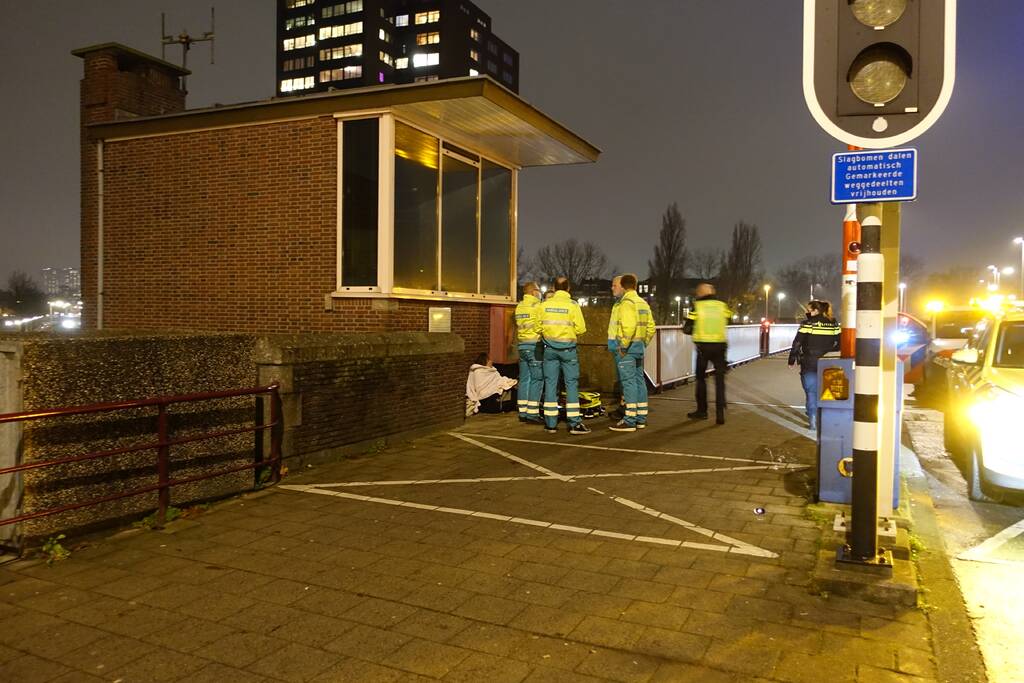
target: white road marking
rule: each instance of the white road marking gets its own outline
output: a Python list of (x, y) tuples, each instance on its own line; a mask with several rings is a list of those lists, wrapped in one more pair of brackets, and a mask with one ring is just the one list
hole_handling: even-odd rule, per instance
[(806, 467), (806, 465), (795, 463), (780, 463), (769, 465), (756, 465), (715, 468), (698, 468), (674, 470), (662, 470), (631, 472), (592, 473), (558, 476), (493, 477), (414, 480), (386, 480), (339, 482), (317, 484), (315, 488), (351, 488), (377, 486), (419, 486), (441, 484), (457, 484), (523, 482), (528, 481), (555, 481), (570, 482), (583, 479), (670, 476), (723, 472), (786, 469), (796, 469)]
[(997, 564), (1020, 564), (1020, 562), (987, 557), (987, 554), (994, 551), (1010, 539), (1024, 533), (1024, 518), (991, 537), (980, 544), (957, 555), (958, 560), (987, 562)]
[(545, 474), (552, 478), (565, 480), (565, 477), (547, 468), (514, 455), (470, 438), (466, 435), (450, 432), (449, 435), (477, 446), (483, 449), (502, 456), (512, 461)]
[[(549, 446), (556, 446), (560, 448), (571, 448), (650, 455), (660, 455), (674, 457), (679, 457), (760, 464), (777, 464), (772, 461), (733, 457), (704, 455), (678, 452), (649, 450), (599, 446), (595, 445), (545, 441), (474, 433), (467, 435), (479, 438), (500, 440)], [(461, 438), (466, 435), (450, 432), (451, 436)]]
[[(777, 554), (734, 540), (737, 545), (717, 545), (646, 536), (637, 536), (617, 532), (560, 524), (549, 522), (463, 509), (428, 506), (397, 500), (366, 496), (350, 493), (320, 489), (315, 486), (303, 485), (281, 485), (279, 488), (358, 501), (385, 504), (398, 507), (427, 508), (433, 511), (489, 519), (511, 523), (545, 528), (588, 536), (674, 547), (706, 550), (762, 557), (777, 557)], [(709, 531), (691, 524), (687, 529)], [(724, 540), (728, 537), (718, 536)]]

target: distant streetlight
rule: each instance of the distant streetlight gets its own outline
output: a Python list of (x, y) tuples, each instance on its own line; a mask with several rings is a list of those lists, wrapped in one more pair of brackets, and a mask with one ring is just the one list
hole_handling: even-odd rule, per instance
[(765, 284), (763, 289), (765, 294), (765, 319), (767, 320), (769, 316), (769, 308), (768, 297), (771, 290), (772, 289), (770, 284)]
[(1020, 247), (1021, 253), (1021, 265), (1019, 270), (1020, 280), (1020, 291), (1019, 295), (1021, 299), (1024, 299), (1024, 236), (1014, 238), (1014, 244), (1016, 244)]
[(780, 291), (777, 295), (778, 306), (777, 307), (777, 320), (781, 320), (781, 306), (783, 301), (786, 297), (786, 293)]
[(898, 288), (899, 286), (898, 311), (901, 312), (906, 312), (906, 298), (907, 282), (900, 282)]
[(674, 297), (674, 299), (677, 305), (676, 316), (677, 320), (681, 320), (680, 309), (682, 297), (678, 295)]

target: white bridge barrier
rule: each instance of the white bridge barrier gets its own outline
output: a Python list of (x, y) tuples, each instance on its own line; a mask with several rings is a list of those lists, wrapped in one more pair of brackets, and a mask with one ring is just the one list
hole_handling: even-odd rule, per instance
[[(696, 372), (696, 348), (690, 336), (683, 334), (683, 326), (658, 326), (654, 339), (648, 347), (644, 362), (646, 375), (656, 388), (694, 378)], [(730, 366), (761, 358), (761, 325), (732, 325), (727, 328), (728, 353), (727, 359)], [(768, 340), (768, 353), (773, 354), (790, 349), (799, 324), (778, 324), (770, 326)]]

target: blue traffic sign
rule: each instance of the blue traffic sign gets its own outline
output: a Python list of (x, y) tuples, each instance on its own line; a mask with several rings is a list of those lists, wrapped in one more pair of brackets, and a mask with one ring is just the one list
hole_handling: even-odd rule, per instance
[(889, 150), (869, 150), (833, 154), (831, 202), (835, 204), (899, 201), (914, 201), (917, 197), (917, 149), (908, 148)]

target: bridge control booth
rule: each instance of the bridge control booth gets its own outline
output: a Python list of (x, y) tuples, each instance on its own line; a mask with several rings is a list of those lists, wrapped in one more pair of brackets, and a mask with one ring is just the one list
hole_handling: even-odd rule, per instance
[[(819, 360), (818, 369), (819, 405), (818, 428), (818, 497), (820, 501), (841, 504), (852, 504), (852, 466), (855, 381), (854, 376), (854, 359), (825, 357)], [(892, 508), (897, 509), (899, 502), (899, 470), (900, 430), (896, 429)], [(898, 379), (896, 396), (902, 396), (904, 381), (903, 361), (897, 362), (896, 374)], [(897, 407), (896, 423), (900, 425), (902, 416), (902, 399)]]

